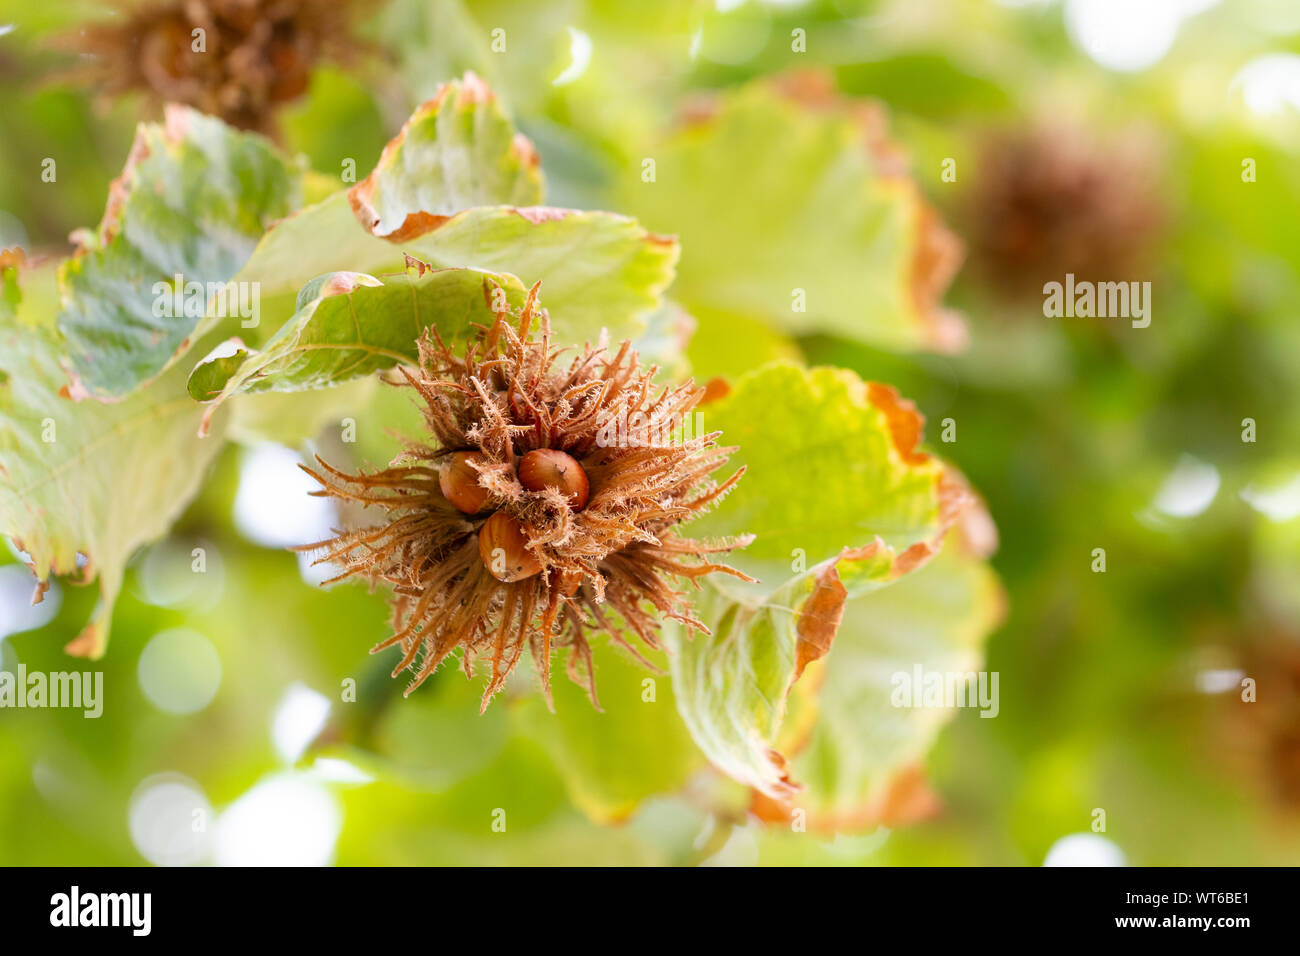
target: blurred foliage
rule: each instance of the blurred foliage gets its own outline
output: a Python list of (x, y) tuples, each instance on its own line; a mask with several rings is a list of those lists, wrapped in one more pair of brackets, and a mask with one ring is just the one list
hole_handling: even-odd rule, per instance
[[(1300, 117), (1293, 107), (1265, 117), (1248, 111), (1237, 75), (1258, 55), (1300, 52), (1300, 24), (1289, 4), (1260, 0), (1217, 3), (1183, 22), (1170, 52), (1139, 72), (1108, 71), (1079, 50), (1059, 2), (1006, 6), (981, 0), (812, 0), (804, 4), (465, 0), (390, 0), (363, 29), (384, 52), (347, 75), (327, 69), (282, 117), (282, 146), (321, 172), (371, 169), (400, 123), (448, 77), (477, 70), (542, 154), (551, 204), (639, 212), (654, 229), (677, 229), (651, 196), (627, 209), (635, 190), (677, 185), (642, 182), (642, 163), (681, 133), (692, 104), (794, 68), (824, 67), (842, 95), (883, 100), (921, 192), (955, 226), (979, 187), (980, 150), (994, 133), (1064, 120), (1105, 142), (1140, 129), (1153, 140), (1154, 187), (1167, 214), (1139, 276), (1155, 288), (1152, 327), (1094, 319), (1043, 319), (1037, 300), (1015, 303), (967, 269), (944, 300), (965, 314), (971, 345), (958, 355), (907, 352), (839, 323), (796, 326), (705, 296), (685, 302), (698, 329), (687, 350), (696, 375), (734, 377), (772, 357), (839, 366), (898, 387), (931, 421), (927, 436), (985, 497), (1002, 542), (992, 562), (1006, 593), (1007, 618), (988, 643), (986, 669), (1001, 674), (998, 718), (960, 710), (922, 761), (939, 809), (922, 822), (802, 833), (749, 816), (750, 795), (709, 770), (683, 738), (668, 679), (659, 675), (653, 701), (643, 701), (645, 672), (614, 655), (602, 662), (603, 722), (557, 682), (557, 719), (544, 713), (529, 674), (518, 674), (504, 700), (479, 719), (476, 685), (444, 670), (408, 701), (366, 649), (388, 634), (383, 598), (351, 585), (322, 591), (304, 582), (294, 555), (250, 542), (230, 518), (246, 450), (228, 445), (170, 537), (133, 560), (114, 614), (114, 650), (98, 663), (113, 703), (97, 721), (65, 710), (0, 711), (0, 862), (141, 863), (129, 824), (133, 793), (155, 773), (183, 773), (219, 812), (284, 773), (323, 789), (344, 820), (333, 857), (340, 864), (510, 863), (1039, 864), (1060, 836), (1090, 830), (1096, 807), (1106, 810), (1107, 836), (1136, 864), (1294, 864), (1300, 857), (1300, 804), (1285, 786), (1300, 755), (1283, 745), (1300, 721), (1300, 690), (1288, 669), (1300, 651), (1300, 327), (1294, 308), (1300, 297)], [(70, 230), (99, 220), (142, 106), (130, 99), (108, 104), (55, 78), (70, 63), (44, 40), (101, 11), (93, 4), (36, 5), (2, 0), (0, 48), (0, 243), (62, 256)], [(310, 446), (343, 449), (373, 463), (388, 459), (409, 400), (392, 388), (312, 393), (327, 409), (292, 404), (234, 410), (234, 436), (265, 437), (290, 414), (330, 424)], [(223, 678), (213, 703), (190, 717), (160, 712), (141, 690), (137, 661), (152, 636), (178, 625), (203, 633), (219, 651)], [(33, 631), (7, 602), (3, 669), (69, 670), (63, 649), (91, 616), (95, 594), (58, 583), (55, 619)], [(276, 710), (295, 681), (331, 701), (329, 722), (302, 756), (286, 756), (271, 741)], [(767, 269), (773, 249), (749, 250), (720, 211), (695, 250), (703, 280)], [(750, 184), (755, 165), (739, 155), (716, 208), (794, 209), (808, 182)], [(1155, 506), (1187, 457), (1216, 470), (1210, 504), (1184, 517)], [(158, 594), (156, 552), (185, 556), (201, 541), (213, 569), (179, 596)], [(874, 675), (845, 667), (837, 719), (861, 727), (853, 699)], [(874, 596), (924, 610), (931, 600), (920, 577)], [(1241, 703), (1237, 682), (1205, 683), (1239, 671), (1257, 680), (1259, 704)], [(816, 740), (798, 770), (813, 777), (835, 762)], [(850, 614), (845, 627), (862, 643), (890, 644)], [(338, 422), (355, 421), (358, 443), (340, 445)], [(370, 778), (340, 775), (330, 758), (344, 758)], [(43, 158), (58, 159), (58, 181), (41, 181)], [(937, 444), (943, 420), (954, 420), (956, 441)], [(1093, 573), (1094, 548), (1106, 549), (1106, 573)], [(792, 52), (792, 30), (804, 31), (807, 52)], [(1243, 418), (1255, 421), (1255, 441), (1242, 441)], [(956, 159), (956, 182), (942, 178), (946, 158)]]

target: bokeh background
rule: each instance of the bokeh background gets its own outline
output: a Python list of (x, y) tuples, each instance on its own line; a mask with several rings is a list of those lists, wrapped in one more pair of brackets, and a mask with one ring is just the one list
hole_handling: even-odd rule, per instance
[[(367, 648), (387, 634), (384, 599), (356, 585), (320, 591), (315, 573), (285, 547), (323, 537), (334, 518), (295, 466), (306, 445), (232, 444), (172, 534), (133, 560), (103, 667), (109, 705), (98, 721), (70, 711), (0, 711), (0, 862), (7, 864), (445, 863), (798, 864), (1294, 864), (1300, 861), (1300, 97), (1300, 7), (1285, 0), (951, 0), (659, 3), (397, 0), (352, 5), (349, 32), (314, 61), (276, 63), (283, 101), (257, 122), (319, 171), (369, 170), (404, 118), (443, 81), (471, 68), (486, 78), (542, 155), (551, 204), (628, 211), (656, 230), (681, 233), (687, 259), (744, 274), (746, 249), (699, 242), (652, 198), (637, 198), (639, 162), (702, 96), (794, 70), (820, 69), (842, 96), (880, 101), (916, 183), (966, 245), (967, 258), (944, 302), (965, 314), (970, 345), (953, 355), (883, 350), (828, 331), (789, 331), (750, 315), (700, 322), (687, 354), (696, 376), (728, 375), (777, 355), (842, 366), (896, 386), (925, 412), (932, 446), (943, 418), (956, 422), (956, 441), (940, 446), (984, 495), (1001, 537), (994, 563), (1006, 593), (1006, 619), (987, 644), (987, 668), (1001, 674), (999, 717), (958, 712), (924, 762), (935, 809), (910, 825), (804, 835), (749, 819), (704, 771), (684, 791), (653, 796), (618, 825), (590, 819), (579, 773), (538, 729), (527, 689), (479, 717), (476, 686), (447, 671), (405, 702)], [(0, 247), (18, 243), (40, 255), (66, 255), (70, 230), (97, 223), (138, 121), (154, 115), (155, 98), (88, 79), (83, 24), (125, 21), (99, 4), (0, 1)], [(0, 668), (56, 671), (81, 666), (61, 652), (91, 614), (94, 591), (59, 582), (32, 608), (30, 575), (9, 548), (0, 567)], [(1043, 317), (1041, 285), (1065, 274), (1153, 283), (1152, 323)], [(631, 747), (609, 772), (654, 776), (654, 749)], [(799, 202), (799, 182), (772, 181), (757, 203)], [(487, 816), (509, 796), (509, 833), (491, 833)], [(57, 185), (39, 181), (45, 156), (61, 156)], [(347, 679), (362, 687), (360, 704), (339, 701)], [(192, 573), (193, 549), (204, 548), (206, 573)], [(1257, 700), (1243, 703), (1241, 680), (1254, 679)], [(1106, 549), (1106, 573), (1093, 572), (1095, 548)], [(1091, 832), (1096, 809), (1106, 811), (1105, 834)], [(495, 29), (505, 30), (507, 52), (492, 52)], [(617, 723), (599, 746), (620, 750)], [(305, 2), (298, 30), (321, 12)]]

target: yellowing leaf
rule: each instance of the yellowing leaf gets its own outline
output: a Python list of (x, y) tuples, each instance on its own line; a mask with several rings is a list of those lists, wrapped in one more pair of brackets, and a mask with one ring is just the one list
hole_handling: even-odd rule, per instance
[(879, 542), (909, 566), (923, 559), (949, 522), (964, 493), (948, 480), (941, 461), (916, 449), (922, 422), (914, 407), (888, 386), (864, 382), (850, 371), (826, 367), (807, 370), (786, 364), (772, 364), (739, 379), (723, 399), (700, 408), (702, 431), (721, 431), (720, 444), (738, 446), (730, 461), (748, 470), (722, 507), (692, 522), (691, 535), (724, 537), (752, 533), (757, 539), (727, 561), (761, 581), (757, 586), (731, 579), (717, 582), (731, 595), (751, 600), (769, 594), (792, 576), (846, 552)]
[(717, 768), (773, 799), (788, 799), (798, 787), (779, 745), (786, 734), (792, 688), (814, 661), (834, 668), (837, 635), (848, 603), (924, 565), (936, 552), (946, 532), (970, 498), (962, 483), (936, 459), (916, 449), (922, 422), (915, 409), (887, 387), (865, 382), (842, 370), (773, 365), (743, 377), (722, 401), (704, 406), (705, 429), (722, 431), (722, 442), (741, 445), (732, 460), (746, 465), (746, 474), (721, 509), (691, 524), (692, 534), (729, 535), (751, 532), (756, 540), (727, 560), (767, 583), (750, 585), (720, 581), (703, 589), (696, 613), (713, 633), (688, 635), (676, 624), (665, 630), (679, 710), (698, 745)]

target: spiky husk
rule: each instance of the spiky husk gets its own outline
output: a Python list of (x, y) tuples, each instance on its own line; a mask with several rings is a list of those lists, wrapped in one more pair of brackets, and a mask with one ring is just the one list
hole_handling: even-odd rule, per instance
[[(583, 346), (567, 364), (558, 360), (568, 349), (552, 348), (548, 315), (536, 305), (536, 285), (516, 318), (485, 285), (494, 323), (474, 333), (461, 358), (432, 330), (419, 343), (419, 369), (401, 368), (402, 385), (416, 391), (431, 441), (412, 443), (387, 469), (350, 475), (319, 460), (320, 470), (306, 469), (322, 486), (318, 494), (379, 509), (382, 521), (310, 547), (321, 551), (317, 561), (338, 564), (342, 570), (327, 583), (354, 576), (391, 586), (394, 633), (373, 650), (397, 647), (403, 652), (393, 676), (408, 668), (415, 674), (408, 695), (458, 648), (467, 677), (479, 658), (491, 660), (484, 709), (516, 665), (527, 644), (551, 706), (550, 659), (554, 648), (568, 648), (567, 671), (598, 707), (589, 635), (599, 630), (648, 665), (626, 632), (655, 649), (660, 615), (707, 633), (673, 582), (719, 572), (748, 577), (708, 557), (744, 545), (748, 538), (705, 544), (679, 536), (675, 527), (719, 502), (744, 472), (741, 468), (720, 484), (708, 478), (735, 449), (716, 446), (717, 433), (675, 440), (672, 434), (648, 429), (644, 444), (609, 444), (610, 423), (641, 412), (649, 422), (680, 423), (706, 393), (692, 382), (672, 387), (654, 385), (657, 367), (642, 367), (628, 342), (612, 354), (603, 344)], [(492, 576), (480, 557), (477, 533), (491, 513), (503, 509), (518, 519), (542, 573), (506, 584)], [(574, 512), (559, 490), (527, 491), (515, 476), (518, 459), (538, 447), (562, 450), (578, 460), (590, 479), (590, 500)], [(479, 484), (489, 492), (489, 505), (480, 515), (464, 515), (445, 499), (439, 485), (439, 463), (454, 451), (480, 452)]]
[[(157, 103), (179, 102), (214, 115), (239, 128), (275, 133), (275, 110), (307, 91), (311, 69), (323, 62), (348, 62), (361, 46), (349, 27), (360, 5), (354, 0), (160, 0), (140, 3), (122, 3), (122, 17), (92, 22), (61, 39), (62, 46), (94, 56), (92, 61), (77, 72), (76, 78), (107, 96), (138, 90)], [(202, 49), (195, 50), (197, 30), (202, 30)]]
[(1160, 149), (1139, 130), (1124, 139), (1094, 139), (1080, 129), (1060, 124), (1048, 124), (994, 134), (983, 144), (979, 173), (966, 193), (962, 211), (976, 273), (990, 291), (1007, 301), (1041, 300), (1044, 282), (1061, 281), (1068, 272), (1078, 280), (1112, 281), (1133, 279), (1147, 267), (1147, 253), (1165, 218), (1161, 196)]

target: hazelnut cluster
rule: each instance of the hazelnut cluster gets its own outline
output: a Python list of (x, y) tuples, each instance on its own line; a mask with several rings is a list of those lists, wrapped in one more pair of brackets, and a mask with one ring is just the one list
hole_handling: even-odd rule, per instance
[(62, 45), (91, 57), (74, 72), (74, 78), (110, 97), (139, 90), (158, 103), (177, 101), (214, 115), (239, 128), (276, 133), (275, 111), (307, 91), (312, 69), (324, 62), (349, 62), (362, 45), (350, 27), (362, 5), (355, 0), (154, 0), (150, 2), (123, 4), (119, 16), (91, 21), (60, 39)]
[(323, 487), (315, 494), (368, 505), (382, 520), (312, 546), (321, 561), (342, 566), (336, 580), (356, 575), (392, 587), (393, 635), (373, 649), (399, 647), (403, 653), (393, 676), (408, 668), (415, 674), (408, 694), (455, 651), (468, 677), (477, 658), (490, 658), (490, 677), (482, 700), (485, 708), (529, 647), (549, 704), (552, 648), (568, 647), (568, 676), (586, 689), (597, 707), (588, 633), (598, 629), (648, 664), (624, 634), (629, 632), (654, 649), (661, 616), (704, 631), (673, 582), (719, 572), (746, 576), (708, 557), (748, 543), (748, 538), (706, 544), (679, 536), (676, 526), (720, 502), (744, 470), (719, 483), (709, 477), (734, 450), (716, 446), (717, 433), (673, 440), (669, 435), (625, 446), (604, 441), (610, 419), (640, 413), (652, 421), (680, 421), (706, 394), (691, 382), (673, 387), (655, 385), (656, 367), (643, 368), (628, 342), (612, 354), (602, 345), (581, 347), (567, 364), (550, 342), (549, 317), (536, 303), (536, 285), (516, 316), (489, 283), (484, 290), (495, 321), (477, 328), (460, 357), (433, 330), (420, 341), (418, 369), (402, 368), (403, 384), (417, 392), (432, 442), (411, 444), (388, 468), (369, 474), (346, 474), (320, 461), (321, 470), (306, 469)]

